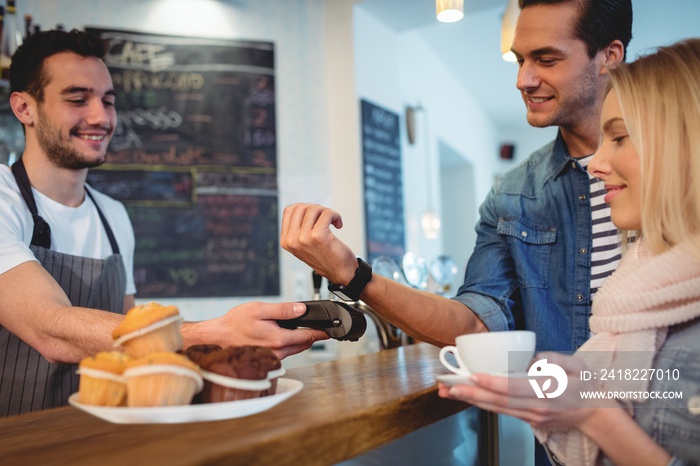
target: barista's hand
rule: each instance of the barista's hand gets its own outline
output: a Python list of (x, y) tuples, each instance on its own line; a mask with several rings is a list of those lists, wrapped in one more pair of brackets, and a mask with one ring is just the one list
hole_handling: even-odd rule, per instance
[(285, 208), (283, 215), (280, 242), (282, 247), (307, 264), (316, 272), (335, 283), (345, 284), (349, 283), (353, 276), (357, 267), (356, 257), (352, 250), (335, 236), (331, 230), (331, 225), (338, 229), (342, 228), (343, 224), (340, 214), (328, 208), (318, 205), (298, 203)]
[(182, 331), (186, 347), (196, 344), (217, 344), (223, 347), (238, 345), (253, 345), (270, 347), (280, 359), (285, 357), (308, 349), (315, 341), (329, 339), (328, 335), (323, 330), (301, 329), (290, 330), (281, 328), (276, 321), (290, 319), (301, 316), (305, 312), (306, 306), (301, 303), (273, 303), (249, 302), (233, 308), (221, 317), (205, 321), (183, 324)]

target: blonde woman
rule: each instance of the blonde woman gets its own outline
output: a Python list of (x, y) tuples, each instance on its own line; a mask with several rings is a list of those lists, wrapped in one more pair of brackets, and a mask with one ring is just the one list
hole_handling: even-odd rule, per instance
[[(613, 84), (602, 109), (600, 146), (587, 170), (604, 181), (614, 224), (623, 231), (636, 231), (638, 240), (630, 245), (617, 271), (605, 283), (594, 300), (590, 325), (594, 335), (573, 357), (549, 352), (537, 355), (564, 368), (569, 378), (565, 393), (558, 399), (536, 399), (528, 380), (515, 380), (482, 374), (473, 376), (474, 385), (440, 386), (440, 396), (463, 400), (481, 407), (521, 418), (532, 425), (538, 438), (545, 443), (553, 462), (569, 465), (622, 464), (636, 465), (700, 465), (700, 419), (697, 402), (700, 391), (700, 39), (687, 39), (610, 71)], [(583, 391), (619, 394), (593, 402), (582, 399)]]

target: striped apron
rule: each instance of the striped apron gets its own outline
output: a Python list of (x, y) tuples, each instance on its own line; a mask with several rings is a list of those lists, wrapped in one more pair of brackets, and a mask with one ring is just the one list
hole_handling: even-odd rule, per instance
[[(86, 193), (95, 206), (108, 236), (113, 254), (104, 260), (74, 256), (50, 250), (51, 239), (49, 226), (38, 214), (30, 184), (21, 159), (11, 166), (23, 197), (34, 219), (34, 232), (30, 247), (37, 259), (59, 284), (70, 300), (72, 306), (90, 308), (119, 313), (123, 312), (123, 303), (126, 287), (126, 272), (115, 237), (102, 212), (87, 188)], [(0, 417), (4, 417), (67, 405), (68, 396), (78, 390), (79, 377), (76, 373), (77, 364), (50, 364), (40, 353), (0, 325)]]

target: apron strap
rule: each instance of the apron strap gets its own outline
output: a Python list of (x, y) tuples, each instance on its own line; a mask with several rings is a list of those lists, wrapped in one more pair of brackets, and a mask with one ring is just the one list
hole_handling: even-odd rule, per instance
[[(42, 247), (50, 250), (51, 242), (51, 237), (50, 226), (42, 217), (38, 215), (38, 211), (29, 180), (21, 156), (11, 167), (22, 196), (34, 220), (34, 228), (31, 245)], [(87, 187), (85, 189), (88, 196), (94, 204), (109, 240), (113, 254), (120, 254), (119, 246), (111, 228), (97, 203)]]
[(111, 228), (100, 208), (98, 204), (95, 200), (89, 189), (86, 186), (85, 190), (88, 196), (92, 201), (97, 211), (107, 235), (113, 252), (113, 254), (120, 254), (120, 252), (118, 244)]
[(22, 196), (34, 220), (34, 226), (31, 244), (49, 249), (51, 245), (51, 236), (50, 227), (46, 221), (39, 215), (30, 184), (21, 156), (11, 167), (14, 176), (17, 182)]

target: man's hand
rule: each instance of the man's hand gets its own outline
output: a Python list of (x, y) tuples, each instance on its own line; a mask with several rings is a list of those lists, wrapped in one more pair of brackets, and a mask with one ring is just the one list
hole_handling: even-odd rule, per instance
[(313, 270), (335, 283), (346, 284), (351, 280), (357, 267), (356, 256), (350, 248), (336, 237), (330, 229), (331, 225), (338, 229), (342, 228), (343, 224), (340, 214), (328, 208), (318, 205), (300, 203), (286, 207), (283, 213), (282, 226), (280, 241), (281, 246), (302, 261), (309, 265)]
[(221, 317), (201, 322), (185, 323), (182, 328), (182, 332), (186, 347), (196, 344), (217, 344), (223, 347), (238, 345), (250, 345), (265, 346), (271, 348), (280, 359), (285, 357), (308, 349), (315, 341), (329, 339), (328, 335), (323, 330), (300, 329), (290, 330), (281, 328), (275, 321), (290, 319), (298, 317), (304, 313), (306, 308), (303, 303), (273, 303), (249, 302), (233, 308)]

